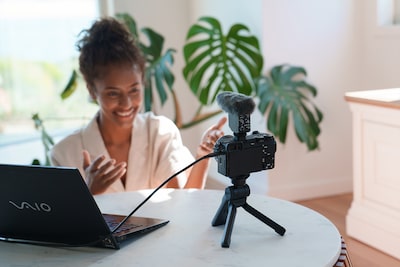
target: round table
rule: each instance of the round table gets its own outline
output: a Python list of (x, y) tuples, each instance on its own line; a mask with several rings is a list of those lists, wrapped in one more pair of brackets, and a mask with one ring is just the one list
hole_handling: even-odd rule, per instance
[[(326, 218), (313, 210), (291, 202), (252, 193), (247, 199), (247, 203), (286, 229), (284, 236), (280, 236), (272, 229), (240, 207), (237, 210), (229, 248), (221, 248), (221, 239), (224, 232), (224, 225), (213, 227), (211, 222), (221, 203), (225, 191), (213, 190), (183, 190), (161, 189), (147, 203), (140, 208), (134, 216), (158, 217), (171, 220), (166, 226), (124, 243), (120, 250), (82, 247), (78, 248), (55, 248), (0, 242), (0, 266), (170, 266), (291, 266), (313, 266), (318, 267), (333, 266), (339, 257), (341, 249), (341, 237), (335, 226)], [(102, 213), (128, 214), (152, 191), (144, 191), (101, 195), (94, 197)]]

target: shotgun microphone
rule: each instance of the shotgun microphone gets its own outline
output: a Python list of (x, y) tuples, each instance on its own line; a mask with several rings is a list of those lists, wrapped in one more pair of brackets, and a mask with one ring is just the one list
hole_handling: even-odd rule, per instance
[(231, 92), (222, 92), (217, 95), (217, 102), (220, 107), (226, 112), (230, 114), (250, 114), (254, 111), (255, 105), (255, 104), (252, 98), (243, 94)]
[(224, 111), (228, 113), (228, 118), (229, 126), (234, 133), (238, 138), (245, 137), (246, 133), (250, 131), (250, 115), (254, 110), (255, 104), (252, 98), (248, 96), (239, 93), (227, 92), (222, 92), (217, 95), (217, 103)]

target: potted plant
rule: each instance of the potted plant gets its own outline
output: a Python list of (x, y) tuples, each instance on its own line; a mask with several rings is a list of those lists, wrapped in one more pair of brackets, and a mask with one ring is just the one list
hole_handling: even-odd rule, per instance
[[(177, 51), (171, 48), (164, 51), (164, 37), (150, 28), (141, 28), (140, 32), (147, 38), (147, 45), (139, 39), (138, 28), (134, 18), (126, 13), (120, 13), (115, 16), (125, 23), (138, 42), (146, 58), (146, 66), (144, 98), (144, 107), (146, 111), (152, 110), (154, 98), (158, 97), (162, 105), (171, 97), (174, 104), (175, 116), (174, 120), (177, 126), (182, 129), (188, 128), (221, 113), (220, 109), (209, 112), (203, 112), (203, 107), (208, 106), (214, 103), (219, 92), (226, 91), (236, 92), (251, 96), (258, 100), (258, 110), (267, 117), (267, 128), (281, 143), (285, 143), (289, 122), (292, 118), (296, 134), (300, 142), (304, 143), (310, 151), (319, 148), (318, 139), (320, 132), (320, 124), (323, 118), (322, 113), (313, 102), (311, 98), (317, 96), (317, 89), (305, 80), (307, 73), (303, 67), (293, 66), (287, 64), (275, 66), (267, 74), (263, 74), (263, 58), (259, 45), (258, 39), (250, 33), (249, 29), (244, 24), (235, 24), (224, 35), (220, 22), (214, 17), (202, 17), (193, 25), (188, 30), (185, 44), (183, 48), (185, 63), (182, 73), (190, 89), (199, 101), (199, 106), (192, 120), (183, 123), (178, 97), (173, 89), (175, 77), (170, 68), (174, 62), (173, 54)], [(79, 76), (75, 69), (60, 97), (64, 99), (73, 93), (77, 86)], [(45, 136), (48, 144), (48, 136), (38, 115), (35, 120), (37, 126)]]

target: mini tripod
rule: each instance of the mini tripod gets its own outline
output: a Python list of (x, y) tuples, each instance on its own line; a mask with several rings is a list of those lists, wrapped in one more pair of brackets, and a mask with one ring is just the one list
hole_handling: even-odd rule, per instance
[(282, 236), (284, 235), (286, 230), (281, 226), (272, 220), (255, 209), (246, 202), (246, 197), (250, 195), (250, 189), (246, 182), (246, 178), (250, 175), (246, 175), (241, 177), (237, 179), (232, 179), (233, 185), (226, 188), (225, 193), (223, 197), (222, 202), (217, 211), (212, 221), (212, 226), (217, 226), (225, 224), (224, 232), (221, 244), (221, 246), (227, 248), (230, 246), (231, 238), (237, 207), (242, 207), (248, 212), (275, 230), (275, 232)]

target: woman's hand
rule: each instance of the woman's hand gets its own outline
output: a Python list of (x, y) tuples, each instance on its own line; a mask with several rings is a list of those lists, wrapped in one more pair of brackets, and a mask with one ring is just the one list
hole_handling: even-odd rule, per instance
[(222, 128), (223, 127), (227, 120), (227, 119), (228, 118), (224, 117), (220, 119), (218, 123), (212, 126), (207, 130), (205, 132), (202, 137), (200, 145), (197, 151), (197, 156), (200, 157), (204, 156), (212, 152), (213, 152), (214, 146), (217, 140), (224, 135), (224, 131), (223, 133)]
[[(215, 143), (218, 139), (224, 135), (224, 133), (222, 130), (223, 125), (226, 123), (227, 119), (226, 117), (222, 117), (218, 123), (212, 126), (206, 130), (202, 137), (201, 142), (197, 150), (196, 158), (198, 159), (209, 154), (213, 152)], [(184, 188), (192, 188), (203, 189), (205, 186), (208, 170), (210, 157), (204, 160), (194, 165), (188, 172), (188, 180)]]
[(104, 193), (108, 187), (116, 181), (116, 180), (121, 179), (126, 172), (126, 162), (121, 162), (117, 164), (114, 159), (106, 160), (104, 155), (98, 156), (92, 163), (88, 151), (84, 150), (83, 153), (83, 167), (85, 171), (88, 187), (90, 191), (93, 195), (98, 194)]

